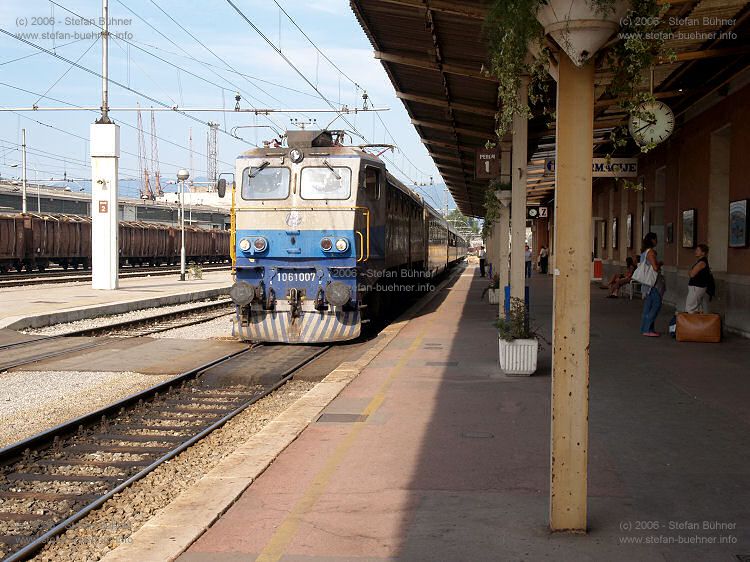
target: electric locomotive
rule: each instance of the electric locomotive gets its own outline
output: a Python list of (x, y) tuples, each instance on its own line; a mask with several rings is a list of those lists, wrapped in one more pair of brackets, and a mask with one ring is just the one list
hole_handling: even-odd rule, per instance
[[(344, 131), (288, 131), (287, 147), (273, 146), (250, 150), (237, 157), (233, 187), (233, 232), (235, 282), (229, 293), (237, 308), (233, 333), (243, 340), (297, 343), (317, 343), (350, 340), (359, 336), (363, 322), (378, 316), (389, 303), (396, 285), (408, 277), (433, 276), (466, 255), (466, 243), (430, 206), (389, 174), (383, 161), (363, 147), (343, 146)], [(220, 181), (220, 196), (226, 186)]]

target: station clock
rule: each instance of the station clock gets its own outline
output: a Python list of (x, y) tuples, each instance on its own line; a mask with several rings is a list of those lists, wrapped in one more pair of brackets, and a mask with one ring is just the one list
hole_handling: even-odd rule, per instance
[(632, 137), (639, 146), (645, 146), (651, 144), (658, 144), (664, 141), (672, 134), (675, 124), (675, 118), (673, 112), (665, 103), (658, 101), (654, 101), (640, 104), (631, 115), (629, 122), (629, 130)]

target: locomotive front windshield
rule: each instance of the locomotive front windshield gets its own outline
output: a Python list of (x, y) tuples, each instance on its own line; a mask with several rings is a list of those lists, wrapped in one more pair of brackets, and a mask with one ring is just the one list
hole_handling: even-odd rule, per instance
[(305, 199), (315, 199), (340, 200), (349, 198), (351, 191), (351, 169), (344, 167), (305, 167), (301, 173), (301, 196)]
[(283, 167), (271, 167), (267, 165), (245, 168), (242, 175), (242, 198), (248, 200), (281, 199), (285, 199), (289, 196), (290, 172), (289, 168)]

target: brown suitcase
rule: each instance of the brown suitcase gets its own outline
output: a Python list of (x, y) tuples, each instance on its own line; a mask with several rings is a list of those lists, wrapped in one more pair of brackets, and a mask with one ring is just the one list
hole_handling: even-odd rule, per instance
[(717, 343), (721, 341), (721, 317), (717, 314), (698, 314), (680, 313), (677, 315), (676, 328), (676, 340), (682, 342), (700, 342)]

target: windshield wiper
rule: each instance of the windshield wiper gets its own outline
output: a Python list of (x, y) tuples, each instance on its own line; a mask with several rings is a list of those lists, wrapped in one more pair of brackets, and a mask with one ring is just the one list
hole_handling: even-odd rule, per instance
[(324, 160), (323, 163), (326, 167), (332, 171), (337, 180), (341, 180), (341, 176), (337, 174), (337, 173), (332, 165), (326, 160)]
[(270, 165), (270, 161), (264, 161), (260, 166), (256, 168), (254, 172), (253, 172), (248, 175), (248, 179), (251, 179), (255, 177), (264, 169), (268, 166)]

